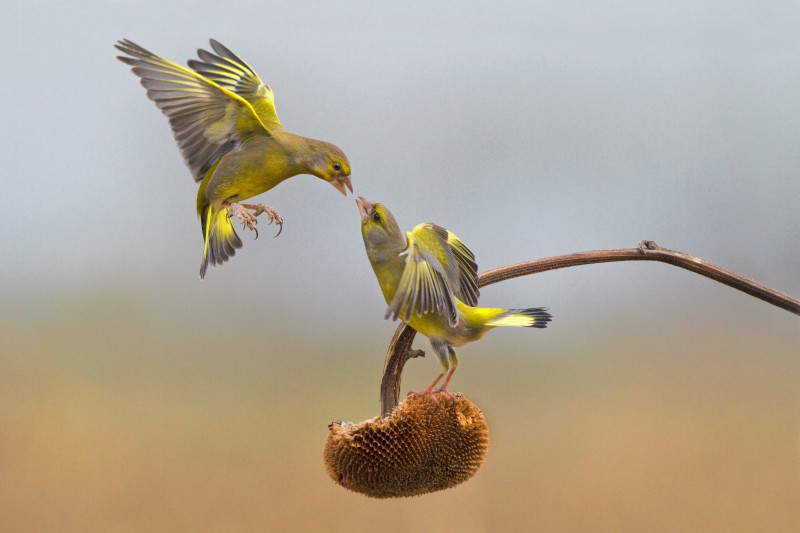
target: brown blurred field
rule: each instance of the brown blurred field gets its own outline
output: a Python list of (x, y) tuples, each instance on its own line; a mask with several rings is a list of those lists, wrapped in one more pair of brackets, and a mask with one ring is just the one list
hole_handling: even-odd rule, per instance
[[(377, 390), (384, 348), (393, 328), (388, 325), (362, 339), (349, 335), (301, 339), (294, 347), (284, 339), (271, 341), (248, 324), (230, 320), (227, 331), (239, 340), (240, 354), (225, 354), (222, 342), (185, 324), (168, 327), (115, 299), (58, 305), (34, 322), (6, 316), (1, 330), (4, 354), (0, 361), (0, 528), (4, 531), (632, 531), (796, 531), (800, 521), (800, 365), (796, 318), (755, 302), (752, 308), (773, 318), (748, 331), (706, 327), (685, 331), (673, 323), (623, 334), (619, 330), (575, 336), (565, 324), (534, 340), (522, 334), (499, 335), (464, 353), (455, 384), (484, 410), (493, 433), (488, 461), (474, 479), (451, 491), (412, 499), (379, 502), (345, 491), (327, 478), (320, 456), (327, 423), (334, 419), (361, 420), (377, 414)], [(409, 362), (405, 386), (424, 385), (436, 370), (430, 359)]]

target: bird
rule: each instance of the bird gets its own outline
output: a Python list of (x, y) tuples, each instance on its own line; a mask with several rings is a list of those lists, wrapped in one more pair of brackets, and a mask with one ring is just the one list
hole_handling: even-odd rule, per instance
[[(418, 224), (411, 232), (403, 232), (390, 211), (382, 203), (375, 203), (358, 196), (356, 200), (361, 219), (361, 232), (368, 257), (388, 306), (385, 312), (385, 319), (401, 320), (428, 338), (441, 366), (442, 371), (428, 388), (415, 394), (430, 396), (435, 402), (437, 393), (444, 392), (453, 398), (447, 387), (459, 363), (455, 348), (480, 339), (490, 330), (499, 326), (545, 328), (553, 317), (546, 308), (510, 309), (477, 307), (479, 295), (477, 269), (474, 255), (466, 245), (447, 229), (429, 222)], [(444, 382), (438, 389), (433, 389), (444, 376)]]
[(199, 278), (204, 278), (209, 265), (222, 265), (243, 245), (230, 220), (234, 216), (257, 236), (257, 217), (263, 213), (278, 226), (277, 236), (283, 229), (283, 218), (272, 208), (263, 204), (246, 204), (240, 202), (269, 190), (288, 178), (301, 174), (311, 174), (329, 183), (345, 196), (352, 189), (350, 164), (344, 152), (334, 144), (297, 135), (284, 130), (275, 108), (273, 91), (246, 62), (216, 40), (210, 39), (211, 51), (197, 49), (199, 60), (188, 60), (188, 68), (160, 57), (126, 38), (116, 42), (115, 48), (127, 55), (116, 57), (130, 66), (146, 90), (148, 96), (169, 120), (175, 140), (195, 181), (199, 183), (196, 206), (204, 241)]

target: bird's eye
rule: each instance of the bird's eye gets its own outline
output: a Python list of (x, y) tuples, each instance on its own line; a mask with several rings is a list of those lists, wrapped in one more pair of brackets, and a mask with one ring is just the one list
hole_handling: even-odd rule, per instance
[(372, 217), (374, 221), (379, 222), (381, 219), (381, 217), (379, 213), (378, 212), (374, 212), (372, 216)]
[(334, 162), (333, 165), (333, 169), (336, 171), (340, 171), (341, 169), (341, 164), (337, 162)]

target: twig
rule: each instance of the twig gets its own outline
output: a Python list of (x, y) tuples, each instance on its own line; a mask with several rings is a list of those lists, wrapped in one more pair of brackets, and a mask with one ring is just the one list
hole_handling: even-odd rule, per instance
[[(651, 241), (642, 241), (637, 248), (602, 250), (570, 254), (520, 263), (491, 270), (480, 274), (478, 278), (478, 286), (482, 287), (512, 278), (573, 266), (620, 261), (659, 261), (686, 269), (724, 284), (800, 316), (800, 301), (789, 296), (696, 257), (680, 252), (663, 248)], [(421, 350), (410, 350), (417, 331), (404, 324), (399, 325), (389, 346), (386, 358), (380, 396), (382, 417), (386, 417), (399, 402), (401, 375), (405, 364), (410, 358), (424, 356)]]

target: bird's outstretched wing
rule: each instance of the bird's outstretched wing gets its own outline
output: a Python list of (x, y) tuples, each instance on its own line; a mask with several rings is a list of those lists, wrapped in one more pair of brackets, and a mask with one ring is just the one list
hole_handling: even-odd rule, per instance
[(474, 255), (465, 244), (447, 229), (432, 223), (423, 223), (416, 226), (413, 231), (418, 240), (428, 243), (428, 247), (438, 258), (446, 274), (450, 286), (456, 298), (473, 307), (477, 304), (479, 293), (477, 282), (477, 266)]
[(458, 284), (454, 287), (456, 296), (461, 301), (470, 306), (476, 306), (478, 301), (479, 294), (478, 283), (477, 266), (474, 255), (466, 245), (451, 232), (442, 228), (447, 234), (446, 242), (452, 251), (457, 264)]
[(119, 41), (114, 46), (128, 56), (118, 56), (119, 60), (133, 67), (132, 71), (139, 77), (149, 96), (169, 119), (175, 139), (195, 180), (199, 182), (218, 159), (256, 135), (272, 135), (262, 122), (249, 102), (237, 94), (185, 67), (159, 57), (127, 39)]
[(277, 115), (274, 103), (274, 94), (271, 88), (264, 84), (256, 72), (244, 61), (226, 47), (214, 39), (210, 39), (210, 45), (215, 53), (202, 49), (198, 49), (197, 53), (200, 60), (189, 60), (188, 65), (198, 73), (225, 88), (239, 95), (250, 103), (261, 120), (268, 129), (272, 130), (283, 129)]
[(477, 303), (477, 269), (472, 252), (452, 234), (442, 227), (429, 223), (424, 223), (415, 227), (413, 231), (406, 233), (408, 244), (406, 251), (406, 263), (395, 296), (390, 303), (385, 316), (395, 319), (401, 317), (407, 322), (413, 314), (420, 316), (427, 313), (442, 312), (446, 314), (450, 325), (455, 326), (458, 321), (457, 298), (470, 305)]

